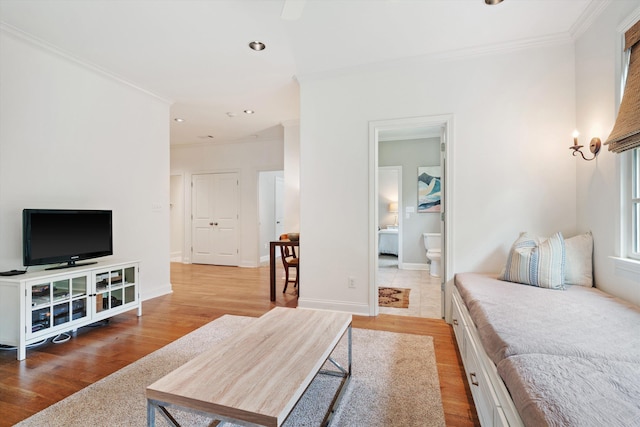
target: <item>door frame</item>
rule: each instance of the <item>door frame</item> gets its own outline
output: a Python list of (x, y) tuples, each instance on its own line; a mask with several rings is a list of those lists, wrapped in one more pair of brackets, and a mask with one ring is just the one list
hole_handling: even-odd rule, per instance
[(451, 279), (451, 275), (454, 270), (454, 266), (450, 242), (454, 241), (453, 237), (452, 216), (453, 207), (451, 193), (453, 187), (452, 164), (452, 147), (454, 139), (453, 130), (453, 114), (424, 116), (374, 121), (369, 121), (369, 316), (377, 316), (379, 312), (377, 287), (378, 253), (377, 227), (379, 214), (378, 209), (378, 182), (377, 173), (379, 162), (379, 135), (380, 131), (427, 127), (440, 127), (443, 137), (441, 143), (444, 162), (441, 166), (443, 171), (443, 184), (441, 224), (443, 235), (441, 298), (441, 314), (444, 319), (446, 298), (445, 291), (446, 284)]

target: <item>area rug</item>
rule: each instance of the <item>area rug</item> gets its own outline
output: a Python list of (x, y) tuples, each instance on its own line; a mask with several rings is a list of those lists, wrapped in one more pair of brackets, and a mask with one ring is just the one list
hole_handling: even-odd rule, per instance
[(406, 288), (382, 287), (378, 287), (379, 301), (379, 306), (383, 307), (404, 308), (409, 308), (409, 303), (410, 289)]
[[(421, 426), (445, 426), (432, 337), (359, 329), (353, 329), (353, 356), (352, 379), (335, 414), (332, 426), (346, 427), (359, 426)], [(19, 423), (20, 427), (43, 426), (146, 426), (146, 411), (145, 388), (149, 385), (212, 346), (216, 345), (250, 322), (253, 318), (227, 315), (204, 326)], [(319, 375), (313, 381), (283, 425), (289, 427), (316, 426), (320, 424), (339, 381), (336, 377)], [(205, 417), (172, 409), (172, 413), (183, 426), (207, 426), (212, 420)], [(346, 339), (342, 339), (334, 353), (336, 361), (345, 360), (347, 353)], [(159, 426), (169, 425), (158, 413), (156, 420)], [(292, 326), (291, 333), (301, 333)], [(283, 363), (287, 360), (284, 354)]]

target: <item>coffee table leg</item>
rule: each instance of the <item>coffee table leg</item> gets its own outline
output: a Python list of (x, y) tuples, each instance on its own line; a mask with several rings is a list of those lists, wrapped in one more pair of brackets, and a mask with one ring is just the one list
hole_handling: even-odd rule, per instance
[(328, 359), (339, 371), (322, 370), (320, 373), (330, 375), (342, 377), (342, 381), (335, 394), (329, 408), (321, 425), (323, 427), (329, 426), (346, 389), (351, 379), (352, 361), (352, 328), (350, 324), (346, 332), (348, 341), (348, 365), (346, 369), (344, 368), (331, 357)]
[(155, 427), (155, 406), (152, 402), (151, 400), (147, 400), (147, 426), (150, 427)]
[(168, 405), (166, 403), (149, 399), (147, 399), (147, 427), (155, 427), (155, 421), (156, 409), (160, 411), (160, 413), (166, 420), (169, 424), (176, 427), (180, 427), (180, 425), (176, 419), (172, 416), (164, 405)]
[(348, 374), (349, 378), (351, 376), (352, 360), (352, 326), (350, 325), (348, 329)]

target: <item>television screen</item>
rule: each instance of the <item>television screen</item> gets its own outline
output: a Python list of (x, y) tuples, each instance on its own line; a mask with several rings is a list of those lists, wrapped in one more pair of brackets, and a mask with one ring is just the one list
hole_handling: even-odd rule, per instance
[(113, 254), (112, 235), (112, 210), (63, 210), (41, 209), (23, 209), (23, 257), (25, 266), (61, 263), (66, 263), (70, 266), (77, 265), (76, 261), (106, 256)]

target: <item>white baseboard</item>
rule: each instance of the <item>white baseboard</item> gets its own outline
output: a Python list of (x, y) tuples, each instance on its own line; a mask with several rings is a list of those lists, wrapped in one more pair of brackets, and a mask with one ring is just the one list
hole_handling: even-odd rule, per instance
[(305, 308), (345, 312), (357, 315), (369, 316), (369, 306), (365, 304), (350, 303), (346, 302), (308, 299), (301, 296), (298, 300), (298, 307)]
[(144, 301), (154, 298), (172, 293), (172, 287), (171, 282), (159, 288), (155, 288), (152, 292), (140, 290), (141, 300)]
[(257, 268), (258, 266), (258, 264), (257, 263), (245, 260), (246, 261), (242, 261), (238, 266), (238, 267), (245, 268)]
[(420, 270), (429, 271), (429, 264), (423, 263), (401, 263), (403, 264), (399, 265), (399, 269), (406, 270)]

